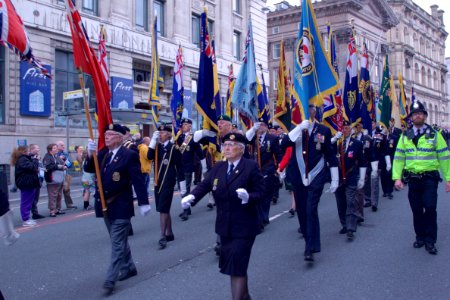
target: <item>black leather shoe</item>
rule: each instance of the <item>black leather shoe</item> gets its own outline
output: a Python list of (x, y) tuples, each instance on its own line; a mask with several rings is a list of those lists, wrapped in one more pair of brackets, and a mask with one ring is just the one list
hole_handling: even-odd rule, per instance
[(167, 242), (174, 241), (174, 235), (172, 234), (170, 235), (166, 235), (165, 237)]
[(106, 281), (105, 282), (103, 285), (104, 292), (104, 296), (109, 296), (113, 293), (114, 289), (114, 282)]
[(166, 248), (167, 244), (167, 241), (165, 237), (163, 238), (161, 238), (158, 242), (160, 249), (162, 249)]
[(185, 210), (180, 216), (181, 220), (183, 221), (187, 221), (189, 219), (187, 211)]
[(62, 215), (66, 213), (63, 211), (58, 211), (57, 210), (56, 215)]
[(185, 211), (187, 212), (187, 215), (191, 215), (191, 208), (187, 208)]
[(387, 194), (383, 194), (382, 197), (387, 197)]
[(121, 274), (118, 279), (118, 281), (123, 281), (129, 278), (133, 277), (137, 275), (137, 269), (132, 269), (134, 270), (131, 270), (124, 274)]
[(353, 240), (354, 239), (354, 235), (353, 231), (347, 231), (347, 235), (346, 233), (347, 237), (348, 240)]
[(371, 205), (371, 203), (368, 203), (368, 202), (364, 204), (364, 207), (370, 207)]
[(416, 241), (413, 243), (413, 247), (416, 248), (420, 248), (424, 246), (426, 244), (422, 241)]
[(372, 211), (375, 212), (379, 209), (375, 206), (372, 206)]
[(425, 246), (426, 249), (429, 254), (436, 255), (438, 251), (437, 250), (437, 249), (434, 244), (430, 243), (426, 243)]
[(45, 216), (38, 214), (40, 213), (36, 213), (32, 215), (32, 219), (36, 220), (39, 219), (45, 218)]
[(393, 199), (393, 195), (392, 194), (388, 194), (388, 199), (392, 200)]
[(216, 243), (215, 248), (214, 246), (214, 250), (216, 254), (216, 256), (220, 256), (221, 250), (221, 245), (220, 243)]
[(213, 204), (212, 203), (208, 203), (207, 206), (208, 209), (213, 209)]
[(295, 214), (295, 211), (292, 207), (289, 211), (289, 212), (292, 218)]
[(365, 221), (364, 218), (358, 218), (357, 222), (358, 224), (359, 225)]
[(307, 261), (312, 262), (314, 261), (314, 257), (312, 252), (308, 251), (305, 251), (304, 256), (304, 260)]
[(347, 229), (348, 228), (344, 227), (339, 231), (339, 234), (346, 234), (347, 233)]

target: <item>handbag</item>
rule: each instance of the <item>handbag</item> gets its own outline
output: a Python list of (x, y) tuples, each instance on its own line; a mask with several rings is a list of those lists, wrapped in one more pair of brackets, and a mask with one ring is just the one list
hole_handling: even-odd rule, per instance
[(60, 170), (54, 170), (51, 174), (51, 184), (60, 184), (64, 182), (64, 176), (65, 178), (64, 171)]

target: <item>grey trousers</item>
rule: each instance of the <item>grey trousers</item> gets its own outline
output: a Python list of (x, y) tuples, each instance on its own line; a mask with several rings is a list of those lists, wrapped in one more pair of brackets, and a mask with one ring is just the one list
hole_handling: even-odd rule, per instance
[(127, 273), (131, 270), (136, 268), (131, 255), (131, 251), (128, 242), (128, 237), (131, 224), (130, 219), (116, 219), (110, 221), (110, 234), (112, 250), (111, 255), (111, 262), (106, 275), (106, 281), (114, 284), (117, 280), (119, 273)]
[(371, 177), (371, 191), (372, 189), (371, 198), (371, 205), (375, 207), (378, 207), (379, 197), (379, 193), (380, 187), (379, 189), (380, 175), (380, 170), (378, 170), (378, 175), (374, 178)]
[(356, 186), (341, 185), (336, 191), (335, 195), (337, 203), (339, 218), (342, 226), (348, 230), (355, 232), (357, 227), (357, 221), (360, 217), (358, 209), (359, 205), (358, 205), (356, 196), (357, 190)]

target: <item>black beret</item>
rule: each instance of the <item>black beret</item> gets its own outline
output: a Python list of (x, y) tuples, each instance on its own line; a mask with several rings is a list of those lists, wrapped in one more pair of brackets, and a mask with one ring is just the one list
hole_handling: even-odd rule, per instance
[(278, 125), (273, 125), (273, 128), (277, 130), (281, 127)]
[(258, 117), (258, 122), (265, 123), (263, 124), (268, 125), (268, 119), (267, 121), (264, 117), (260, 117), (259, 119)]
[(232, 122), (230, 117), (226, 115), (220, 115), (218, 118), (218, 120), (222, 120)]
[(181, 124), (185, 123), (192, 124), (192, 120), (191, 120), (187, 118), (183, 118), (180, 123)]
[(233, 122), (232, 127), (232, 128), (236, 129), (237, 128), (237, 124), (234, 124)]
[(166, 124), (162, 124), (159, 126), (158, 127), (158, 131), (166, 131), (172, 133), (172, 125), (168, 123)]
[(248, 143), (247, 142), (247, 140), (245, 136), (239, 133), (229, 133), (223, 137), (222, 142), (223, 144), (225, 141), (229, 141), (238, 142), (244, 144)]
[(111, 124), (107, 126), (105, 131), (110, 130), (110, 131), (114, 131), (124, 135), (126, 134), (126, 129), (123, 127), (126, 127), (119, 124)]
[(122, 126), (126, 132), (131, 132), (130, 128), (126, 126)]

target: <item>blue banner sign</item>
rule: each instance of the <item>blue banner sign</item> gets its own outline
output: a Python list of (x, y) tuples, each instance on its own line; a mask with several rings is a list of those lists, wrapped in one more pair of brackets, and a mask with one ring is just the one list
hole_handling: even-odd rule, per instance
[[(51, 79), (45, 77), (42, 73), (27, 62), (20, 62), (20, 114), (23, 115), (38, 116), (47, 117), (51, 115)], [(51, 65), (44, 65), (45, 68), (51, 72)]]

